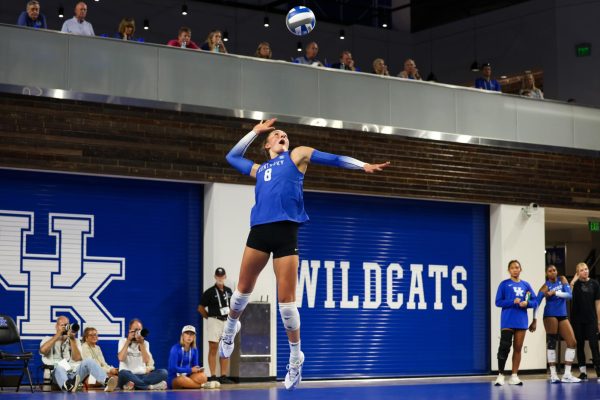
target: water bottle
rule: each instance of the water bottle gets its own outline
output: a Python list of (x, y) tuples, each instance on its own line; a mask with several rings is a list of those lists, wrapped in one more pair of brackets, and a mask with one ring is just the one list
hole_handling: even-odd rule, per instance
[(213, 51), (214, 52), (215, 52), (219, 53), (220, 51), (220, 44), (218, 43), (214, 46)]
[(187, 46), (186, 47), (186, 43), (187, 42), (183, 41), (181, 43), (181, 48), (186, 48)]

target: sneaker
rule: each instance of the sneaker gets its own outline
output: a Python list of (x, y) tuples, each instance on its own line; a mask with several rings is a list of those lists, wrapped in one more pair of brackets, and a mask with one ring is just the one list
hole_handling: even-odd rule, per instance
[(224, 331), (219, 342), (219, 354), (221, 358), (229, 358), (234, 350), (234, 339), (237, 334), (241, 328), (241, 324), (239, 320), (236, 323), (236, 329), (234, 335), (227, 335)]
[(523, 382), (515, 375), (511, 375), (511, 376), (508, 382), (511, 385), (523, 385)]
[(70, 379), (69, 379), (62, 385), (61, 390), (67, 392), (75, 392), (77, 389), (78, 384), (79, 386), (79, 376), (77, 375)]
[(153, 385), (149, 385), (148, 389), (151, 390), (166, 390), (168, 386), (167, 385), (166, 381), (162, 381), (158, 383)]
[(118, 383), (118, 377), (116, 376), (110, 376), (112, 377), (107, 377), (107, 379), (105, 381), (105, 386), (104, 391), (107, 392), (113, 392), (115, 389)]
[(213, 381), (209, 381), (201, 385), (201, 388), (206, 389), (219, 389), (220, 387), (220, 382), (216, 380), (211, 380)]
[(581, 372), (578, 378), (582, 381), (587, 381), (588, 379), (588, 378), (587, 374), (582, 372), (582, 374)]
[(560, 383), (560, 378), (556, 375), (551, 375), (550, 380), (550, 382), (554, 384), (556, 383)]
[(494, 383), (494, 386), (503, 386), (505, 382), (505, 378), (504, 375), (500, 374), (497, 377), (497, 378)]
[(235, 384), (235, 382), (226, 376), (221, 376), (218, 381), (222, 384)]
[(561, 382), (566, 383), (577, 383), (581, 382), (581, 379), (575, 377), (570, 374), (566, 374), (562, 376)]
[(213, 375), (209, 377), (208, 379), (209, 383), (211, 381), (217, 381), (218, 379), (216, 375)]
[(301, 381), (301, 377), (302, 369), (305, 357), (304, 358), (304, 353), (300, 350), (300, 356), (299, 360), (295, 361), (291, 361), (287, 366), (288, 371), (285, 377), (284, 385), (287, 390), (293, 390)]
[(134, 382), (130, 381), (129, 381), (124, 385), (123, 386), (123, 391), (131, 391), (135, 390), (135, 386)]

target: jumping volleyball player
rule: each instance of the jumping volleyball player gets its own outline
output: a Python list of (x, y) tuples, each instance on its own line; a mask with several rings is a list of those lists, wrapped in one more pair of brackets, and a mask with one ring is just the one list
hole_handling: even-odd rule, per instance
[[(243, 255), (238, 285), (230, 301), (230, 310), (219, 345), (220, 357), (229, 358), (234, 348), (233, 339), (242, 326), (238, 320), (248, 302), (259, 275), (273, 252), (273, 262), (276, 279), (280, 315), (287, 333), (290, 349), (290, 356), (284, 383), (287, 390), (294, 389), (300, 383), (304, 355), (300, 347), (300, 318), (295, 299), (299, 263), (297, 237), (299, 225), (309, 220), (304, 208), (303, 199), (303, 179), (309, 163), (314, 163), (350, 169), (361, 169), (368, 173), (379, 171), (388, 166), (389, 162), (381, 164), (368, 164), (352, 158), (321, 152), (312, 148), (301, 146), (289, 151), (289, 141), (286, 133), (273, 127), (276, 119), (271, 119), (258, 124), (231, 149), (226, 158), (231, 165), (243, 174), (256, 178), (255, 195), (255, 204), (251, 212), (251, 228)], [(262, 147), (268, 154), (268, 161), (260, 165), (242, 157), (246, 150), (257, 137), (263, 134), (267, 134)]]
[(537, 306), (537, 302), (535, 294), (530, 284), (520, 279), (520, 274), (522, 270), (520, 262), (516, 260), (511, 260), (508, 264), (508, 270), (511, 277), (501, 282), (498, 288), (495, 302), (496, 306), (502, 308), (501, 315), (501, 337), (497, 355), (499, 374), (495, 382), (496, 386), (504, 385), (505, 380), (504, 375), (504, 368), (512, 345), (513, 349), (512, 366), (512, 375), (508, 382), (510, 385), (523, 385), (522, 381), (519, 379), (517, 374), (521, 359), (521, 352), (528, 323), (527, 308), (532, 308)]
[[(576, 351), (576, 342), (574, 333), (570, 323), (567, 317), (566, 300), (572, 298), (571, 290), (567, 279), (563, 276), (558, 279), (557, 268), (553, 265), (548, 265), (546, 269), (546, 276), (547, 280), (540, 290), (537, 297), (537, 305), (534, 311), (534, 318), (528, 329), (532, 332), (536, 331), (537, 319), (537, 312), (544, 297), (546, 300), (546, 305), (544, 310), (543, 321), (546, 332), (547, 346), (547, 358), (550, 365), (551, 375), (550, 379), (552, 383), (557, 383), (561, 381), (567, 383), (576, 383), (582, 381), (571, 374), (571, 367)], [(562, 380), (559, 379), (556, 369), (556, 345), (560, 340), (561, 337), (565, 339), (567, 346), (565, 353), (565, 371)]]

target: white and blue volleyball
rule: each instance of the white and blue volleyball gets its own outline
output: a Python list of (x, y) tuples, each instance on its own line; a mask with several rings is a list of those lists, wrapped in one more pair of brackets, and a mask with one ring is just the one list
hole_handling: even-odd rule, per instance
[(289, 31), (295, 35), (299, 36), (303, 36), (308, 34), (314, 29), (316, 21), (314, 13), (309, 8), (302, 6), (298, 6), (291, 9), (288, 13), (286, 19), (286, 25)]

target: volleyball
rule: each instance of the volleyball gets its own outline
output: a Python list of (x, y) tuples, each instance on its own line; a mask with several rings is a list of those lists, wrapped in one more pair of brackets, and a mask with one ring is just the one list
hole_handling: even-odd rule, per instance
[(299, 36), (303, 36), (308, 34), (314, 29), (316, 21), (314, 13), (309, 8), (302, 6), (298, 6), (291, 9), (288, 13), (286, 17), (286, 25), (289, 31), (293, 34)]

